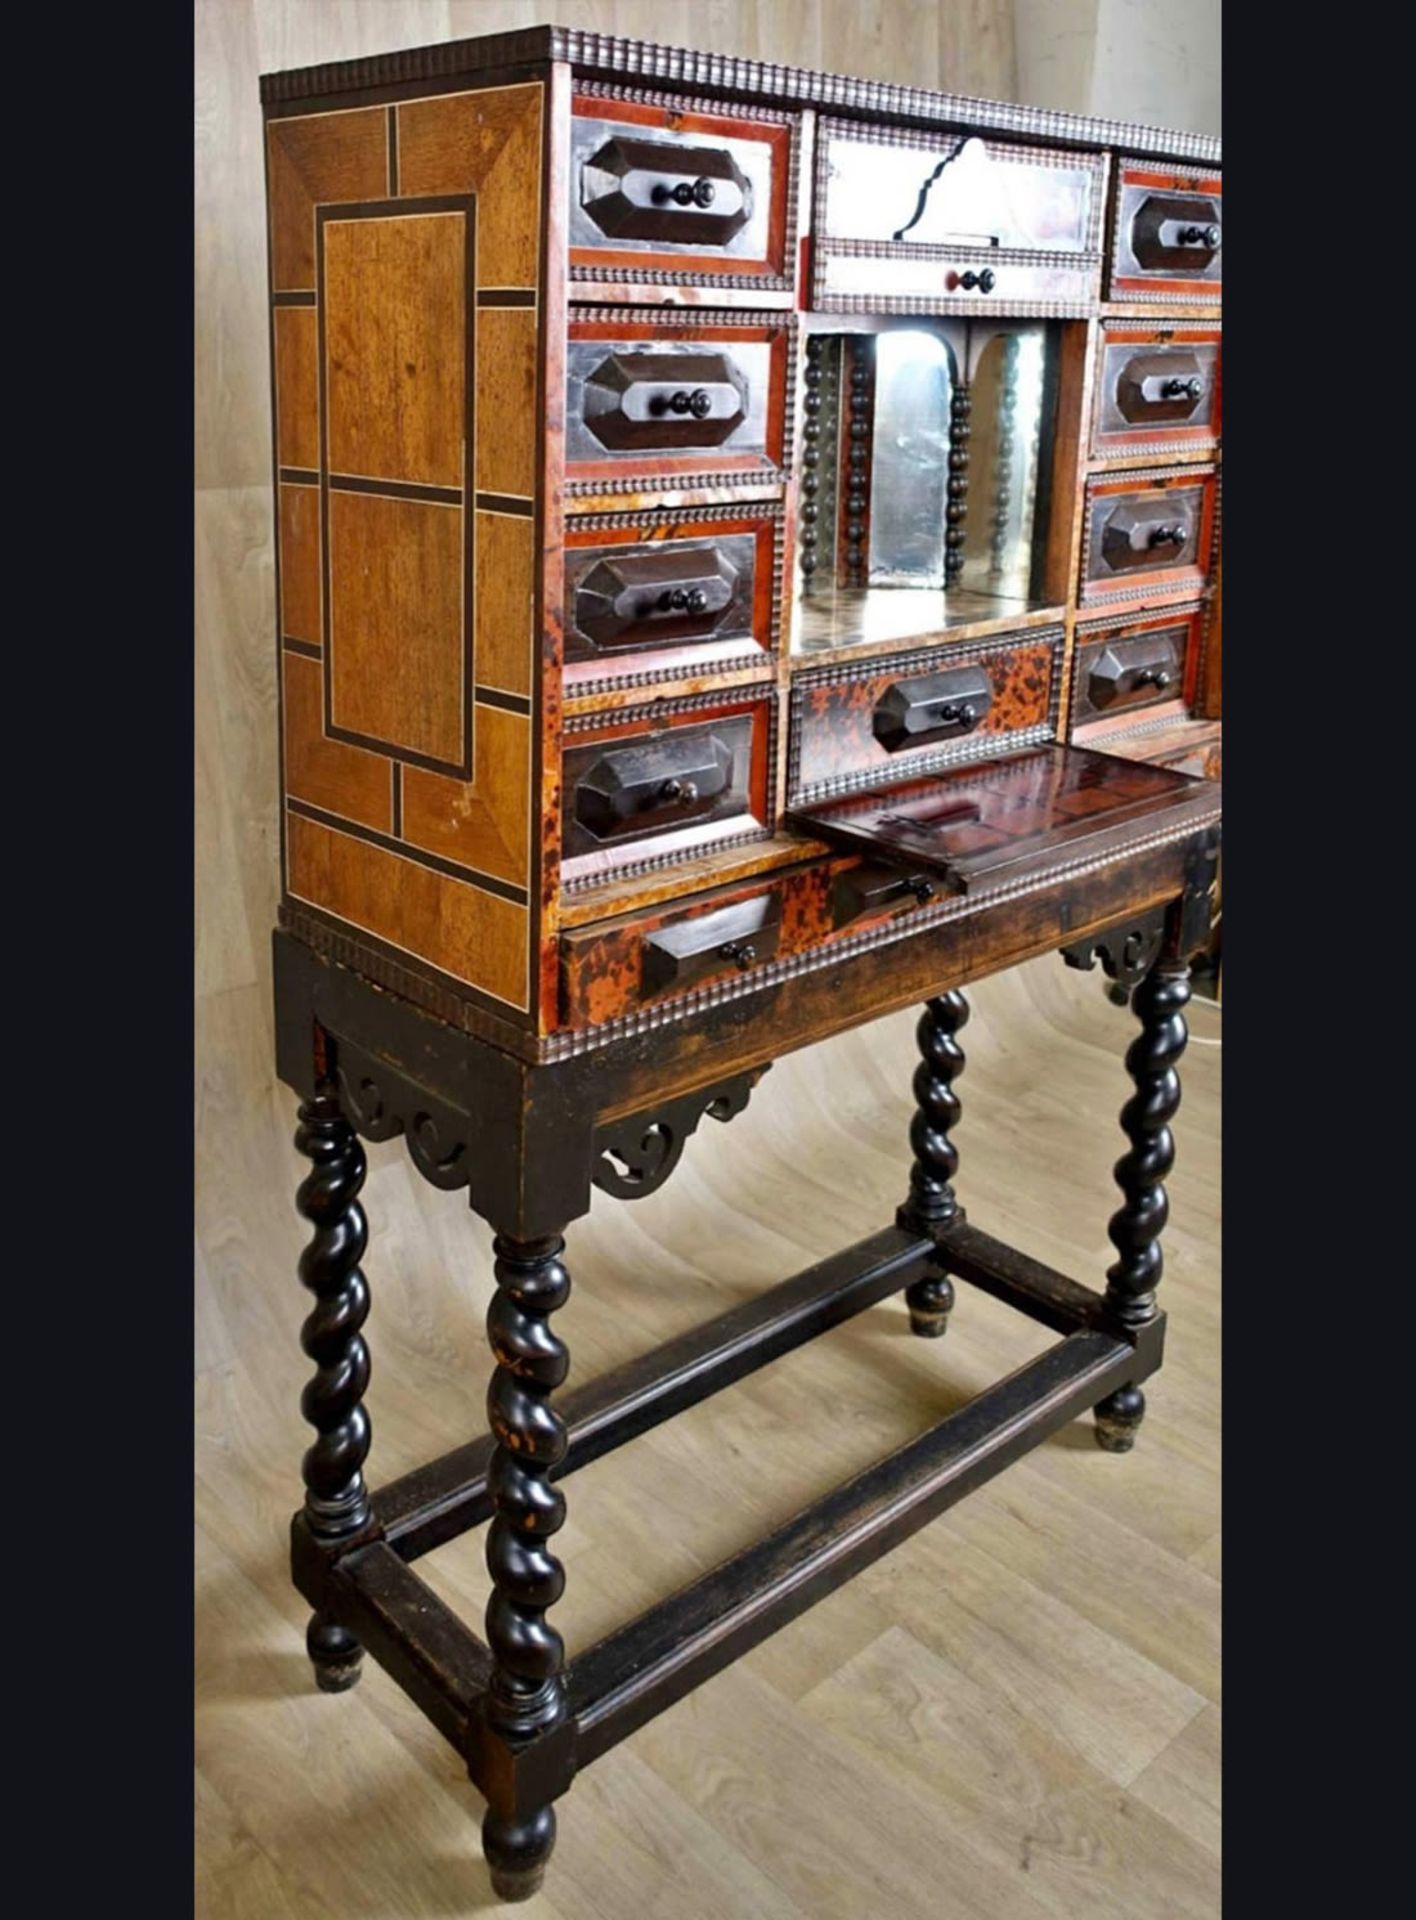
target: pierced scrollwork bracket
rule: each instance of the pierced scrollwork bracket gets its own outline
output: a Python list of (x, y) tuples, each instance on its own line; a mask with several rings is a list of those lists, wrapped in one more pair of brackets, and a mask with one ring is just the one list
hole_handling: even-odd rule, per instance
[(471, 1171), (465, 1116), (370, 1054), (342, 1040), (337, 1043), (335, 1070), (341, 1107), (351, 1126), (362, 1136), (376, 1143), (403, 1134), (411, 1158), (420, 1173), (434, 1186), (449, 1192), (470, 1184)]
[(1107, 978), (1121, 988), (1129, 990), (1145, 977), (1159, 956), (1164, 939), (1166, 920), (1166, 908), (1160, 907), (1120, 922), (1115, 926), (1063, 947), (1060, 951), (1067, 966), (1091, 971), (1099, 960)]
[(646, 1196), (661, 1187), (677, 1166), (687, 1141), (706, 1115), (724, 1123), (742, 1113), (760, 1076), (768, 1069), (764, 1067), (737, 1076), (718, 1085), (676, 1097), (636, 1113), (603, 1123), (596, 1131), (592, 1184), (613, 1196), (626, 1200)]

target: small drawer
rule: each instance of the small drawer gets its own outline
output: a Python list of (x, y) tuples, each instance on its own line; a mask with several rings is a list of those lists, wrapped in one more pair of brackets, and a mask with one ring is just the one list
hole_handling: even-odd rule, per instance
[(680, 669), (686, 674), (761, 660), (774, 644), (773, 581), (781, 524), (776, 513), (741, 514), (720, 508), (680, 517), (621, 516), (621, 524), (581, 531), (570, 521), (566, 532), (564, 618), (568, 692), (619, 675)]
[(1213, 450), (1219, 442), (1220, 419), (1221, 337), (1218, 327), (1161, 327), (1109, 320), (1105, 325), (1093, 423), (1092, 452), (1099, 459), (1149, 453), (1164, 454)]
[(571, 321), (567, 351), (566, 455), (572, 492), (582, 483), (608, 482), (613, 487), (683, 484), (687, 475), (719, 476), (776, 474), (784, 460), (788, 323), (759, 315), (760, 324), (716, 324), (714, 315), (685, 314), (679, 324), (659, 318), (641, 329), (642, 316), (627, 313), (608, 319)]
[(843, 303), (869, 303), (885, 311), (1027, 310), (1033, 303), (1083, 311), (1098, 295), (1106, 159), (1101, 155), (1032, 149), (960, 134), (935, 134), (826, 119), (818, 133), (813, 305), (839, 311)]
[(747, 118), (719, 113), (693, 102), (619, 99), (598, 94), (576, 93), (571, 126), (568, 231), (572, 281), (613, 281), (631, 298), (634, 283), (644, 284), (646, 301), (661, 297), (649, 288), (730, 276), (767, 289), (789, 290), (793, 265), (789, 197), (795, 117), (763, 110)]
[(1003, 735), (1019, 746), (1052, 737), (1059, 703), (1063, 631), (1049, 626), (989, 642), (937, 648), (799, 674), (792, 684), (789, 789), (795, 803), (879, 781), (905, 779), (921, 771), (998, 750)]
[(1220, 177), (1211, 173), (1191, 173), (1136, 163), (1121, 165), (1117, 179), (1107, 296), (1113, 301), (1217, 302), (1221, 296), (1222, 260), (1222, 194)]
[(1194, 661), (1198, 660), (1198, 633), (1202, 612), (1197, 608), (1156, 617), (1077, 631), (1072, 711), (1073, 727), (1119, 719), (1124, 725), (1138, 711), (1189, 699)]
[(574, 1027), (597, 1024), (700, 988), (749, 976), (777, 956), (809, 947), (829, 932), (829, 875), (824, 866), (798, 871), (772, 882), (683, 901), (645, 913), (592, 924), (561, 935), (561, 1022)]
[(885, 259), (875, 252), (824, 252), (818, 256), (815, 305), (826, 310), (939, 313), (1005, 313), (1016, 317), (1044, 307), (1049, 314), (1085, 316), (1093, 307), (1098, 294), (1099, 257), (1072, 261), (1044, 260), (1018, 253), (970, 253), (960, 249), (902, 249)]
[(1211, 565), (1217, 483), (1214, 468), (1193, 466), (1091, 478), (1088, 482), (1080, 600), (1084, 604), (1193, 594), (1205, 585)]
[(568, 724), (562, 771), (562, 870), (565, 878), (601, 873), (768, 830), (771, 698), (756, 696), (707, 704), (691, 699), (616, 714), (610, 722), (598, 717), (584, 727)]

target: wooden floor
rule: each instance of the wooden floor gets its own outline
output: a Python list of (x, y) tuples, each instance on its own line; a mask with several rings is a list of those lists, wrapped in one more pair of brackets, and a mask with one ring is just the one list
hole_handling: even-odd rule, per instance
[[(1046, 1916), (1170, 1920), (1219, 1912), (1219, 1009), (1193, 1002), (1164, 1283), (1170, 1345), (1136, 1452), (1106, 1457), (1078, 1422), (595, 1764), (561, 1803), (558, 1853), (526, 1920), (1010, 1920)], [(293, 1100), (272, 1082), (263, 986), (239, 986), (204, 1001), (199, 1099), (197, 1910), (204, 1920), (397, 1920), (494, 1908), (478, 1845), (479, 1799), (450, 1751), (377, 1667), (346, 1697), (315, 1692), (301, 1646), (305, 1611), (286, 1577), (286, 1521), (299, 1496), (301, 1321)], [(900, 1302), (889, 1302), (574, 1477), (560, 1547), (569, 1577), (557, 1618), (574, 1648), (685, 1581), (1037, 1351), (1051, 1337), (964, 1287), (945, 1342), (912, 1340)], [(887, 1222), (904, 1188), (913, 1020), (891, 1019), (777, 1065), (731, 1127), (703, 1126), (666, 1189), (632, 1208), (601, 1197), (569, 1239), (575, 1294), (559, 1321), (582, 1380)], [(1099, 980), (1045, 960), (976, 988), (962, 1096), (960, 1195), (977, 1223), (1093, 1284), (1104, 1271), (1130, 1014), (1107, 1003)], [(487, 1368), (480, 1324), (491, 1284), (488, 1235), (459, 1199), (421, 1185), (399, 1143), (369, 1150), (373, 1477), (377, 1484), (480, 1431)], [(420, 1562), (420, 1573), (474, 1619), (486, 1597), (479, 1531)]]

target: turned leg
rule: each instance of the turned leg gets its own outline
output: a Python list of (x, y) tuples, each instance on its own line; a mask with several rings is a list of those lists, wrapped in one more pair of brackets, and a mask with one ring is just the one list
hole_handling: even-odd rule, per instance
[[(1156, 1316), (1156, 1290), (1162, 1275), (1163, 1257), (1159, 1238), (1168, 1218), (1168, 1200), (1163, 1181), (1174, 1162), (1174, 1143), (1169, 1123), (1179, 1107), (1181, 1092), (1177, 1066), (1189, 1037), (1183, 1011), (1190, 998), (1188, 968), (1183, 961), (1164, 957), (1133, 990), (1132, 1005), (1142, 1027), (1126, 1054), (1126, 1067), (1137, 1089), (1122, 1108), (1121, 1124), (1131, 1143), (1113, 1170), (1124, 1197), (1107, 1230), (1119, 1257), (1108, 1271), (1106, 1297), (1112, 1315), (1128, 1326), (1141, 1326)], [(1109, 1452), (1128, 1452), (1145, 1413), (1145, 1399), (1138, 1385), (1125, 1383), (1096, 1407), (1096, 1443)]]
[[(369, 1352), (360, 1332), (370, 1306), (367, 1284), (359, 1265), (367, 1243), (366, 1220), (357, 1199), (367, 1170), (364, 1152), (332, 1089), (323, 1085), (312, 1100), (300, 1107), (296, 1146), (314, 1165), (297, 1192), (296, 1207), (315, 1230), (298, 1263), (301, 1282), (315, 1295), (315, 1304), (301, 1331), (301, 1345), (318, 1370), (302, 1392), (301, 1411), (318, 1435), (304, 1456), (305, 1516), (315, 1542), (332, 1547), (360, 1531), (369, 1521), (369, 1502), (362, 1471), (372, 1435), (363, 1400), (370, 1376)], [(313, 1614), (306, 1642), (320, 1689), (333, 1692), (350, 1688), (359, 1677), (362, 1648), (357, 1639), (323, 1612)]]
[[(494, 1660), (486, 1707), (488, 1722), (512, 1747), (546, 1731), (565, 1716), (563, 1641), (545, 1617), (564, 1589), (563, 1568), (546, 1543), (564, 1522), (565, 1498), (549, 1477), (566, 1453), (566, 1429), (550, 1398), (568, 1374), (568, 1350), (550, 1326), (550, 1316), (567, 1300), (571, 1280), (560, 1258), (565, 1243), (558, 1235), (520, 1242), (500, 1235), (494, 1241), (496, 1289), (487, 1317), (488, 1336), (496, 1363), (488, 1394), (488, 1421), (496, 1442), (487, 1477), (494, 1509), (485, 1553), (494, 1588), (486, 1612), (486, 1638)], [(483, 1844), (494, 1891), (503, 1900), (527, 1899), (539, 1887), (557, 1833), (554, 1807), (507, 1815), (489, 1806), (483, 1822)]]
[[(921, 1057), (912, 1082), (917, 1108), (909, 1129), (914, 1158), (910, 1176), (910, 1197), (896, 1215), (901, 1226), (926, 1231), (962, 1217), (951, 1182), (958, 1166), (958, 1152), (950, 1137), (961, 1116), (961, 1105), (952, 1085), (964, 1069), (965, 1055), (955, 1036), (968, 1021), (970, 1008), (962, 992), (952, 990), (927, 1002), (915, 1032)], [(941, 1267), (911, 1284), (904, 1293), (914, 1334), (935, 1339), (944, 1334), (955, 1297), (952, 1282)]]

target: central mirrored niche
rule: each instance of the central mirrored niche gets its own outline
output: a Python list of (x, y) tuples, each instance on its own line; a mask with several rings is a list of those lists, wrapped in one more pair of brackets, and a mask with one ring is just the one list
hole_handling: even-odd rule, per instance
[(1021, 611), (1038, 602), (1056, 402), (1058, 330), (1046, 323), (921, 320), (857, 331), (813, 334), (806, 342), (804, 424), (799, 501), (796, 651), (811, 653), (878, 641), (906, 640)]

